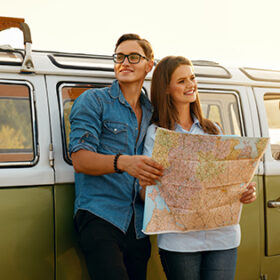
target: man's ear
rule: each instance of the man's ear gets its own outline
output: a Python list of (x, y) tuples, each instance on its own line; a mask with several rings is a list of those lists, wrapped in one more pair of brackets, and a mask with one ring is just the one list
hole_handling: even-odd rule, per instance
[(149, 60), (147, 64), (146, 65), (146, 72), (149, 73), (152, 69), (154, 65), (154, 60)]

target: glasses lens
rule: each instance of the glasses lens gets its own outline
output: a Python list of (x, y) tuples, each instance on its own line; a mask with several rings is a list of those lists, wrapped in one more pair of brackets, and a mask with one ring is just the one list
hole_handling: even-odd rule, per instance
[(122, 54), (114, 54), (113, 56), (114, 62), (118, 63), (122, 63), (124, 60), (124, 55)]
[(139, 62), (141, 57), (139, 54), (131, 54), (127, 57), (129, 58), (129, 62), (133, 64), (134, 63), (135, 64)]

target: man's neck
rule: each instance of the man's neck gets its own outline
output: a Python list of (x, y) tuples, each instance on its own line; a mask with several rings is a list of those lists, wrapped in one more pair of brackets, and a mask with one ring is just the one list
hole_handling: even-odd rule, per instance
[(140, 84), (140, 82), (138, 83), (119, 83), (120, 87), (121, 90), (126, 100), (131, 106), (134, 110), (136, 108), (139, 103), (142, 87), (142, 81)]

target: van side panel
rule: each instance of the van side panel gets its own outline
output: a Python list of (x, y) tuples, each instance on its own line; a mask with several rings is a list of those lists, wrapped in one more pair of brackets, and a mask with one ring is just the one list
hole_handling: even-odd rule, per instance
[(279, 280), (280, 278), (280, 265), (279, 267), (280, 259), (280, 255), (276, 256), (270, 257), (264, 257), (262, 264), (262, 273), (264, 276), (265, 274), (267, 278), (264, 279)]
[(259, 279), (260, 271), (260, 257), (261, 245), (260, 243), (264, 241), (261, 238), (261, 221), (260, 217), (263, 203), (263, 191), (262, 176), (255, 176), (252, 181), (257, 183), (256, 187), (258, 196), (256, 201), (252, 204), (244, 205), (243, 206), (240, 223), (241, 229), (241, 243), (238, 249), (238, 255), (236, 275), (235, 280), (252, 280)]
[(32, 187), (18, 187), (1, 188), (0, 203), (0, 213), (1, 235), (0, 246), (1, 250), (0, 259), (0, 279), (12, 279), (29, 280), (33, 279), (48, 280), (54, 279), (54, 245), (53, 238), (54, 234), (53, 229), (53, 190), (52, 186), (34, 186)]
[(87, 270), (84, 258), (82, 254), (77, 241), (77, 237), (75, 233), (73, 219), (73, 210), (75, 194), (74, 184), (59, 184), (55, 185), (54, 190), (55, 212), (55, 223), (56, 241), (55, 239), (56, 247), (56, 279), (63, 280), (90, 280)]
[[(276, 208), (270, 208), (266, 207), (267, 214), (266, 215), (267, 222), (266, 235), (266, 245), (267, 243), (266, 255), (269, 256), (280, 255), (280, 229), (279, 225), (280, 221), (280, 210)], [(274, 175), (276, 176), (265, 176), (265, 186), (266, 204), (269, 201), (273, 201), (280, 200), (280, 176)]]
[(147, 280), (155, 280), (159, 279), (162, 280), (166, 280), (166, 277), (161, 264), (160, 257), (158, 251), (157, 241), (157, 237), (156, 235), (152, 235), (150, 236), (151, 248), (152, 248), (151, 252), (151, 256), (148, 263), (147, 272)]

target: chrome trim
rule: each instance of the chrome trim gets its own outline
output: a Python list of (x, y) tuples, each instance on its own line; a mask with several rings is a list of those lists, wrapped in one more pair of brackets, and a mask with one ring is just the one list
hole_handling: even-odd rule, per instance
[(278, 200), (269, 200), (267, 203), (268, 208), (280, 208), (280, 198), (276, 199)]
[(30, 99), (29, 100), (31, 104), (31, 118), (32, 124), (33, 144), (33, 148), (34, 158), (32, 161), (20, 162), (0, 162), (0, 167), (19, 166), (32, 166), (36, 165), (39, 160), (39, 144), (37, 140), (38, 139), (37, 134), (38, 134), (37, 130), (36, 117), (35, 105), (34, 94), (34, 88), (32, 84), (30, 82), (26, 81), (12, 80), (8, 80), (0, 79), (0, 83), (3, 83), (13, 85), (26, 85), (29, 89), (29, 95)]

